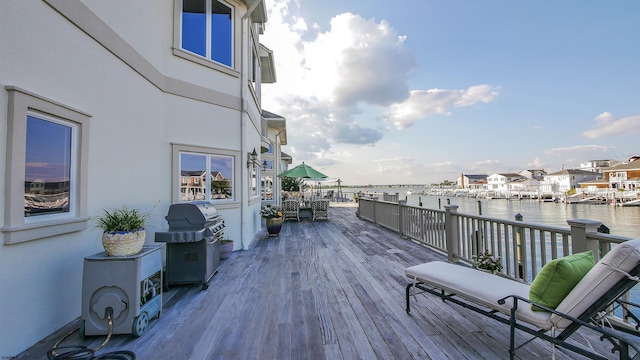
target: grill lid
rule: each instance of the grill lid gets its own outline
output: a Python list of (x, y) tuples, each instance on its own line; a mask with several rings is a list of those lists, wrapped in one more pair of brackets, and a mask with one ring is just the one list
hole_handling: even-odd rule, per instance
[(165, 218), (167, 221), (171, 231), (180, 230), (195, 230), (210, 226), (214, 222), (222, 222), (223, 220), (211, 202), (207, 201), (193, 201), (182, 203), (172, 204), (169, 209), (167, 216)]

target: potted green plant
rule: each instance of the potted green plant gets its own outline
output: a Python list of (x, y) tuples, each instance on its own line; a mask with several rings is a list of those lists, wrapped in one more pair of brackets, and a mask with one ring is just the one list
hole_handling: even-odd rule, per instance
[(229, 258), (231, 254), (233, 251), (234, 244), (233, 240), (232, 240), (225, 236), (221, 241), (220, 250), (220, 259), (224, 260)]
[(97, 228), (103, 231), (102, 240), (107, 255), (112, 256), (131, 256), (137, 254), (141, 250), (145, 240), (146, 233), (144, 229), (149, 213), (145, 214), (136, 209), (125, 205), (120, 208), (109, 211), (105, 209), (103, 215), (96, 217)]

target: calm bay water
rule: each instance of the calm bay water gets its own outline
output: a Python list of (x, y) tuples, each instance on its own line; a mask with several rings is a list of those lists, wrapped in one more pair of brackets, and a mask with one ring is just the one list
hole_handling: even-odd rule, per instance
[[(408, 188), (368, 188), (367, 192), (381, 194), (385, 192), (392, 194), (398, 193), (400, 199), (407, 199), (407, 203), (417, 206), (421, 199), (423, 208), (438, 209), (440, 199), (440, 208), (444, 209), (448, 198), (451, 205), (457, 205), (459, 213), (478, 215), (478, 200), (481, 204), (482, 215), (488, 217), (513, 220), (516, 214), (521, 214), (524, 222), (568, 228), (567, 220), (578, 219), (587, 219), (601, 222), (610, 229), (610, 234), (632, 238), (640, 238), (640, 206), (626, 207), (607, 205), (581, 204), (570, 204), (547, 202), (542, 202), (535, 200), (478, 199), (474, 198), (421, 195), (415, 193), (426, 192), (427, 188), (411, 188), (415, 194), (409, 195), (405, 194)], [(364, 191), (364, 188), (349, 188), (345, 191), (351, 196), (355, 192)]]
[[(417, 193), (428, 193), (428, 188), (411, 188), (414, 194), (406, 194), (407, 188), (367, 188), (366, 192), (381, 195), (385, 192), (392, 194), (398, 193), (401, 200), (407, 199), (407, 204), (417, 206), (421, 200), (423, 208), (434, 209), (444, 209), (448, 198), (450, 205), (457, 205), (459, 213), (478, 215), (478, 202), (481, 202), (482, 215), (493, 218), (514, 220), (516, 214), (521, 214), (525, 222), (536, 224), (570, 228), (566, 220), (579, 219), (587, 219), (601, 222), (610, 229), (610, 234), (632, 238), (640, 238), (640, 206), (626, 207), (607, 205), (581, 204), (569, 204), (537, 201), (528, 199), (522, 200), (488, 199), (480, 199), (465, 197), (422, 195)], [(640, 303), (640, 284), (630, 290), (630, 300), (635, 303)], [(359, 191), (365, 192), (365, 188), (345, 188), (344, 197), (350, 198)], [(640, 310), (631, 310), (636, 316), (640, 316)], [(616, 316), (621, 316), (621, 311), (616, 311)]]

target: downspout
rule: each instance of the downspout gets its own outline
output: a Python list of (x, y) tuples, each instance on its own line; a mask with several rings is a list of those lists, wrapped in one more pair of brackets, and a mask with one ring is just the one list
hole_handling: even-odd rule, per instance
[[(263, 1), (262, 0), (258, 0), (253, 4), (251, 5), (241, 19), (240, 60), (241, 73), (240, 80), (240, 96), (241, 106), (240, 110), (241, 132), (240, 146), (241, 150), (242, 165), (241, 186), (242, 190), (248, 182), (248, 169), (244, 171), (244, 162), (249, 160), (247, 155), (248, 153), (245, 149), (246, 125), (246, 119), (244, 115), (246, 111), (245, 104), (245, 87), (247, 76), (244, 65), (244, 41), (245, 35), (248, 36), (247, 31), (249, 24), (245, 24), (248, 18), (259, 4)], [(241, 220), (241, 243), (242, 249), (247, 250), (251, 241), (247, 241), (244, 232), (246, 223), (244, 207), (248, 205), (248, 201), (250, 198), (249, 188), (246, 188), (246, 198), (243, 198), (241, 202), (240, 212)], [(247, 204), (245, 206), (245, 200), (247, 200)]]
[[(281, 158), (282, 156), (281, 145), (279, 145), (279, 149), (278, 154), (276, 159), (277, 161), (278, 159), (276, 169), (275, 167), (276, 173), (274, 179), (277, 178), (278, 173), (281, 171), (280, 167), (282, 162)], [(278, 178), (278, 183), (279, 183), (277, 196), (276, 205), (282, 205), (281, 201), (282, 197), (282, 191), (281, 180), (282, 179)], [(282, 132), (286, 130), (286, 124), (285, 127), (276, 134), (275, 139), (276, 140), (278, 144), (280, 144), (279, 137)], [(275, 193), (274, 196), (276, 195)]]

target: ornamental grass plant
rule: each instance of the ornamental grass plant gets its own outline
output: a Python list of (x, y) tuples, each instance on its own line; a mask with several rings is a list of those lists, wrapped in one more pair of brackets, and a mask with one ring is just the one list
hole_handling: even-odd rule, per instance
[(120, 208), (109, 211), (105, 209), (103, 215), (97, 217), (96, 222), (97, 222), (96, 226), (104, 232), (111, 233), (109, 232), (135, 231), (144, 228), (146, 221), (150, 214), (143, 214), (138, 209), (129, 207), (125, 205)]

